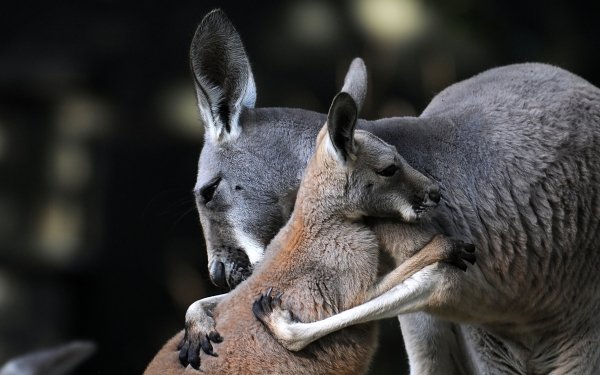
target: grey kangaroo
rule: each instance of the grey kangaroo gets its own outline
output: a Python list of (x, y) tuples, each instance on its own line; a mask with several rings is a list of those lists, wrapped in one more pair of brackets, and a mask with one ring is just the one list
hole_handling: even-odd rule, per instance
[[(214, 310), (218, 330), (228, 338), (216, 347), (227, 355), (218, 358), (206, 357), (202, 360), (202, 374), (312, 374), (353, 375), (366, 372), (374, 350), (375, 325), (353, 327), (339, 332), (300, 353), (290, 352), (278, 344), (253, 316), (252, 307), (258, 317), (264, 318), (272, 307), (284, 305), (294, 309), (296, 315), (304, 320), (317, 320), (365, 302), (393, 288), (408, 288), (426, 277), (434, 263), (445, 262), (466, 268), (464, 261), (474, 263), (473, 246), (440, 235), (398, 267), (377, 281), (379, 248), (375, 235), (360, 218), (364, 215), (400, 217), (414, 194), (430, 194), (439, 188), (434, 183), (408, 166), (393, 147), (364, 131), (355, 131), (357, 107), (348, 93), (339, 93), (333, 101), (326, 124), (318, 135), (315, 154), (311, 157), (300, 186), (291, 218), (268, 246), (264, 260), (249, 279), (223, 299)], [(162, 349), (148, 367), (145, 375), (193, 372), (181, 366), (176, 358), (176, 342), (181, 340), (180, 334)], [(404, 174), (383, 172), (401, 166), (407, 170)], [(267, 291), (254, 303), (255, 297), (268, 287)]]
[[(370, 223), (382, 247), (399, 265), (438, 231), (473, 243), (478, 250), (478, 261), (471, 271), (459, 278), (457, 269), (439, 268), (416, 288), (395, 295), (393, 291), (327, 319), (315, 328), (326, 333), (338, 327), (402, 313), (399, 319), (412, 373), (561, 374), (600, 373), (600, 292), (600, 257), (596, 256), (600, 246), (600, 90), (581, 78), (556, 67), (542, 64), (519, 64), (489, 70), (441, 91), (419, 117), (388, 118), (375, 121), (359, 120), (357, 126), (393, 145), (409, 164), (438, 183), (443, 197), (434, 215), (427, 222), (411, 224), (425, 202), (418, 196), (400, 221), (376, 219)], [(216, 10), (207, 15), (198, 28), (191, 46), (191, 62), (199, 105), (206, 132), (195, 190), (197, 205), (207, 245), (211, 278), (215, 284), (232, 288), (248, 277), (263, 255), (265, 247), (290, 216), (301, 175), (314, 149), (314, 140), (326, 115), (298, 109), (254, 108), (256, 91), (250, 65), (239, 36), (223, 12)], [(193, 304), (186, 315), (186, 334), (181, 355), (184, 363), (201, 350), (212, 354), (212, 343), (221, 339), (209, 312), (223, 296), (214, 296)], [(300, 347), (318, 336), (313, 325), (306, 326), (306, 337), (292, 327), (301, 323), (288, 320), (288, 311), (276, 307), (265, 319), (274, 335), (292, 347)], [(366, 91), (366, 71), (361, 60), (354, 60), (346, 77), (343, 90), (351, 94), (360, 108)]]

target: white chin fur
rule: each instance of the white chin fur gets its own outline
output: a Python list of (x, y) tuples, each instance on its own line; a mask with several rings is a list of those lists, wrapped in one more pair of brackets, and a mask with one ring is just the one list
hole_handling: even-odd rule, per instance
[(409, 222), (413, 222), (417, 220), (419, 216), (418, 215), (413, 209), (411, 206), (407, 205), (402, 208), (401, 212), (401, 216), (404, 221)]
[(242, 231), (236, 230), (234, 234), (236, 238), (238, 245), (241, 247), (248, 257), (250, 262), (253, 266), (257, 263), (263, 258), (264, 252), (264, 247), (260, 245), (258, 241)]

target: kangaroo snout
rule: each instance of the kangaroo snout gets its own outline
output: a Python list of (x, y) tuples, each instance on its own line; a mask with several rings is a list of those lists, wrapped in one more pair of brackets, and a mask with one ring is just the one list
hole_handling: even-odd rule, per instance
[(418, 213), (422, 213), (428, 209), (432, 208), (437, 206), (441, 200), (441, 195), (439, 186), (436, 184), (432, 184), (423, 190), (423, 192), (415, 195), (413, 203), (413, 209)]
[(226, 248), (219, 248), (209, 263), (209, 274), (211, 282), (216, 286), (220, 288), (233, 289), (239, 284), (251, 275), (253, 267), (244, 251), (240, 249)]
[(427, 190), (424, 197), (423, 202), (424, 205), (430, 207), (437, 206), (441, 199), (441, 195), (439, 186), (436, 184), (432, 184)]
[(214, 261), (211, 265), (209, 270), (210, 278), (214, 285), (221, 288), (225, 288), (227, 285), (227, 280), (224, 263), (220, 261)]

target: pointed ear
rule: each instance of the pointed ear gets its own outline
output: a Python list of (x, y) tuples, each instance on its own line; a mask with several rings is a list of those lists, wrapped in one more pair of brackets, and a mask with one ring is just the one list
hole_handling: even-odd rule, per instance
[(353, 160), (356, 152), (354, 140), (354, 135), (357, 117), (357, 107), (353, 98), (347, 92), (341, 92), (334, 98), (328, 114), (327, 122), (330, 146), (331, 146), (339, 160), (345, 163), (349, 158)]
[(241, 131), (238, 120), (243, 107), (253, 108), (255, 104), (256, 96), (256, 89), (251, 68), (239, 35), (222, 10), (216, 9), (205, 16), (195, 32), (190, 51), (191, 68), (193, 72), (198, 103), (207, 135), (215, 142), (221, 142), (235, 139)]
[(365, 101), (367, 90), (367, 73), (365, 64), (362, 59), (357, 57), (352, 62), (345, 77), (343, 86), (341, 91), (350, 94), (356, 103), (356, 104), (359, 113)]
[(58, 347), (37, 351), (8, 361), (4, 366), (0, 368), (0, 374), (30, 374), (34, 375), (65, 374), (71, 373), (73, 369), (93, 354), (96, 347), (94, 343), (87, 341), (75, 341)]

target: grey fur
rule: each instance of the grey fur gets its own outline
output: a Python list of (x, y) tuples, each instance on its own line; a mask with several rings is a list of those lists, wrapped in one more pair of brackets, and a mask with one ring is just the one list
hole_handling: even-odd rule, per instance
[(367, 83), (367, 73), (365, 64), (362, 59), (357, 57), (351, 63), (344, 81), (344, 84), (341, 91), (350, 94), (357, 106), (359, 113), (364, 103), (367, 92), (366, 93), (367, 86), (363, 83)]
[(252, 72), (241, 41), (238, 34), (233, 26), (226, 18), (221, 10), (217, 9), (206, 15), (196, 31), (190, 51), (191, 66), (194, 74), (194, 81), (197, 97), (207, 134), (215, 141), (222, 141), (236, 137), (239, 133), (238, 119), (242, 109), (246, 107), (254, 107), (256, 99), (256, 91)]
[[(300, 353), (294, 353), (293, 342), (277, 343), (270, 332), (277, 327), (277, 318), (292, 319), (290, 314), (277, 315), (283, 305), (294, 310), (294, 316), (301, 321), (312, 321), (325, 318), (340, 311), (347, 312), (402, 285), (408, 290), (437, 269), (452, 264), (467, 270), (463, 261), (475, 262), (474, 246), (439, 235), (408, 259), (383, 277), (377, 279), (379, 251), (377, 238), (364, 221), (355, 219), (365, 214), (374, 217), (403, 217), (407, 202), (421, 192), (403, 189), (403, 181), (410, 178), (407, 171), (420, 181), (408, 181), (408, 185), (419, 185), (427, 179), (427, 185), (434, 185), (425, 177), (401, 165), (405, 163), (395, 148), (369, 133), (355, 129), (356, 105), (349, 94), (342, 92), (333, 101), (328, 120), (337, 122), (335, 126), (324, 125), (316, 140), (316, 149), (307, 166), (296, 199), (296, 206), (290, 219), (269, 244), (263, 262), (248, 280), (220, 300), (214, 309), (216, 327), (227, 339), (214, 348), (225, 356), (199, 356), (199, 350), (188, 340), (191, 332), (188, 328), (183, 339), (178, 334), (163, 347), (148, 366), (144, 374), (171, 374), (188, 373), (187, 368), (180, 365), (173, 356), (175, 342), (181, 341), (180, 360), (188, 363), (204, 374), (307, 374), (354, 375), (366, 372), (375, 349), (375, 328), (373, 324), (347, 328), (338, 333), (341, 327), (335, 327), (335, 333)], [(335, 150), (330, 142), (339, 136), (352, 138), (354, 142), (344, 142), (341, 147), (352, 145), (352, 150)], [(381, 174), (391, 165), (399, 167), (394, 172)], [(206, 300), (196, 304), (205, 305), (212, 303)], [(341, 155), (354, 155), (348, 159)], [(278, 337), (287, 335), (285, 330)], [(203, 347), (211, 345), (205, 341)]]
[[(359, 121), (358, 127), (369, 131), (395, 146), (410, 165), (439, 183), (443, 197), (438, 213), (423, 231), (442, 231), (476, 244), (479, 261), (472, 271), (459, 279), (450, 270), (445, 277), (445, 293), (437, 304), (426, 309), (435, 316), (419, 313), (401, 317), (401, 324), (413, 373), (598, 373), (600, 369), (599, 325), (596, 317), (600, 315), (600, 261), (598, 256), (600, 215), (600, 90), (579, 77), (556, 67), (542, 64), (518, 64), (490, 70), (451, 86), (436, 96), (418, 118), (391, 118), (374, 121)], [(313, 140), (325, 119), (324, 115), (298, 109), (244, 108), (240, 117), (241, 134), (235, 141), (224, 144), (207, 141), (200, 158), (197, 190), (217, 174), (223, 177), (217, 191), (224, 199), (218, 209), (207, 209), (199, 199), (198, 206), (209, 249), (222, 248), (221, 244), (233, 241), (227, 233), (238, 227), (265, 246), (288, 217), (279, 202), (298, 187), (298, 178), (313, 150)], [(393, 241), (406, 225), (379, 221), (373, 224), (382, 244), (400, 262), (411, 254), (402, 254), (402, 245)], [(233, 247), (244, 249), (244, 243), (236, 243)], [(228, 256), (219, 255), (226, 263)]]
[(96, 347), (92, 342), (84, 341), (76, 341), (54, 348), (38, 351), (10, 360), (0, 368), (0, 375), (64, 375), (69, 373), (77, 366), (93, 354)]

